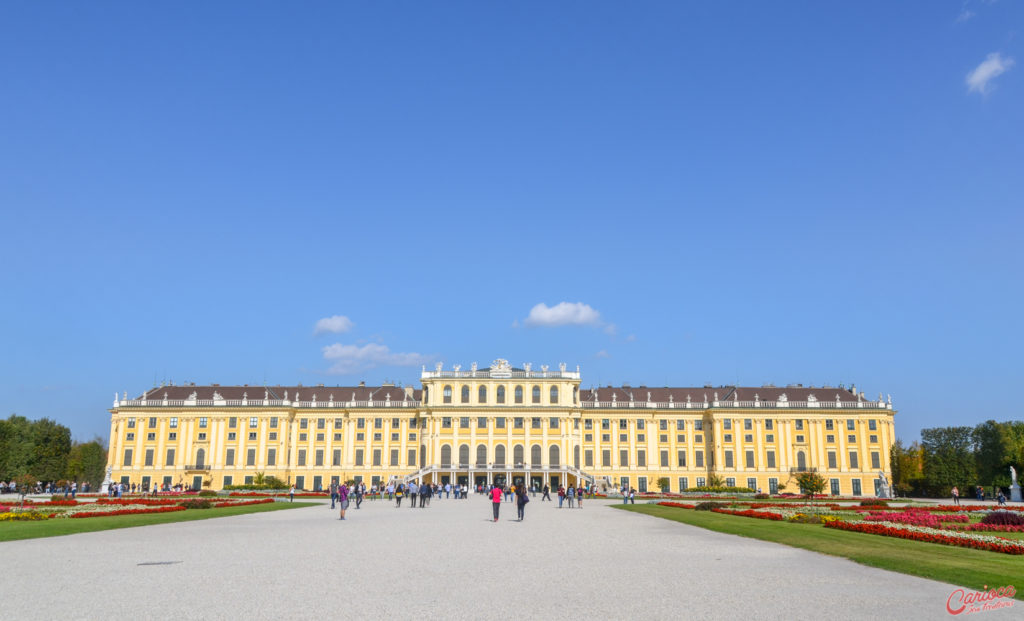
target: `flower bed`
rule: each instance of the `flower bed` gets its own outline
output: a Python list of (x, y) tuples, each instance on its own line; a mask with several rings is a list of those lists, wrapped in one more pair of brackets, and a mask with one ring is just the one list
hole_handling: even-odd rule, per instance
[(943, 527), (948, 530), (961, 531), (1001, 532), (1024, 532), (1024, 526), (1006, 525), (998, 525), (979, 523), (973, 524), (961, 525), (957, 524)]
[(275, 502), (274, 498), (261, 498), (261, 499), (237, 501), (223, 501), (212, 504), (214, 508), (244, 506), (262, 504)]
[(160, 506), (137, 509), (122, 509), (110, 511), (91, 511), (69, 512), (64, 517), (71, 518), (106, 517), (108, 516), (131, 515), (174, 512), (186, 510), (184, 506), (175, 505), (171, 506)]
[[(230, 492), (228, 497), (266, 497), (289, 496), (287, 489), (279, 492)], [(309, 497), (316, 498), (322, 498), (329, 497), (329, 492), (296, 492), (293, 496), (301, 498)]]
[(180, 500), (178, 499), (148, 499), (144, 498), (128, 499), (109, 499), (101, 498), (96, 501), (96, 505), (134, 505), (157, 506), (168, 506), (177, 504)]
[(711, 511), (717, 513), (768, 520), (779, 521), (783, 521), (783, 516), (779, 514), (765, 511), (747, 510), (738, 511), (720, 508), (712, 508)]
[(694, 509), (696, 505), (680, 503), (671, 501), (663, 501), (657, 503), (657, 505), (671, 507), (687, 509)]
[(1024, 541), (1015, 541), (997, 537), (978, 535), (955, 531), (943, 531), (930, 528), (903, 525), (889, 522), (877, 523), (835, 521), (825, 524), (825, 528), (832, 528), (847, 531), (894, 537), (917, 541), (965, 547), (1017, 555), (1024, 555)]
[(49, 514), (33, 511), (9, 512), (0, 513), (0, 522), (9, 521), (38, 521), (47, 519), (52, 516)]

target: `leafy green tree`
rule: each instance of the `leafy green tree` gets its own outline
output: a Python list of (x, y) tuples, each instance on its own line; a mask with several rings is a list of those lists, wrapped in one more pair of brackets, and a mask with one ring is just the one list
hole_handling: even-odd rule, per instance
[(810, 498), (817, 494), (822, 494), (826, 488), (827, 482), (825, 478), (816, 472), (811, 472), (800, 472), (795, 475), (795, 480), (799, 488), (803, 492)]
[(945, 496), (954, 485), (966, 490), (977, 483), (976, 459), (973, 450), (973, 430), (970, 426), (922, 429), (923, 471), (927, 493), (938, 496)]
[(98, 489), (104, 479), (107, 460), (107, 451), (101, 439), (97, 437), (91, 441), (83, 443), (77, 442), (73, 444), (68, 457), (67, 478), (80, 483), (88, 482), (93, 489)]
[(28, 472), (32, 456), (33, 446), (31, 424), (25, 417), (13, 414), (6, 420), (0, 420), (0, 478), (8, 480)]
[(661, 477), (657, 479), (657, 484), (662, 492), (666, 492), (669, 491), (670, 485), (670, 479), (667, 477)]
[(891, 456), (893, 487), (897, 494), (905, 496), (913, 494), (920, 494), (924, 486), (924, 479), (922, 465), (922, 450), (920, 444), (916, 442), (907, 447), (903, 446), (902, 441), (897, 440), (892, 447)]
[(43, 481), (56, 481), (64, 477), (67, 470), (67, 462), (71, 447), (70, 429), (47, 418), (43, 418), (32, 423), (32, 436), (33, 446), (30, 470)]

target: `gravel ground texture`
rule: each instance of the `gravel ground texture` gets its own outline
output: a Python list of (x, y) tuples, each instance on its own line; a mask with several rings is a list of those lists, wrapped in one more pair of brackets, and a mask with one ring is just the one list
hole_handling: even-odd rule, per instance
[[(0, 553), (7, 570), (0, 618), (11, 619), (520, 619), (823, 619), (929, 619), (947, 617), (946, 602), (955, 586), (858, 565), (850, 561), (761, 541), (717, 533), (670, 521), (611, 509), (609, 501), (587, 500), (582, 509), (569, 509), (535, 498), (526, 506), (526, 520), (518, 523), (514, 504), (502, 503), (499, 522), (492, 521), (490, 501), (474, 495), (466, 500), (434, 499), (428, 509), (397, 507), (386, 501), (365, 501), (359, 511), (351, 507), (344, 522), (326, 505), (293, 510), (2, 543)], [(984, 619), (1024, 618), (1024, 604), (1018, 602), (1011, 608), (980, 613)]]

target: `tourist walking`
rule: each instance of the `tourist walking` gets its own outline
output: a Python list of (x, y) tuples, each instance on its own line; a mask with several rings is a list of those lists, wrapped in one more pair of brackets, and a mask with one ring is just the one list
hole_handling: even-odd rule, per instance
[(343, 482), (337, 487), (337, 492), (340, 510), (340, 520), (345, 520), (345, 514), (349, 504), (349, 489)]
[(550, 489), (549, 485), (545, 484), (543, 488), (543, 490), (542, 501), (546, 500), (551, 501), (550, 494)]
[(525, 506), (530, 500), (527, 490), (524, 486), (520, 485), (517, 490), (516, 497), (518, 521), (523, 521), (524, 517), (524, 512)]
[(566, 493), (564, 488), (560, 485), (557, 491), (557, 494), (559, 498), (558, 507), (559, 509), (562, 508)]
[(295, 487), (296, 486), (292, 485), (289, 490), (290, 502), (294, 502)]
[(498, 522), (500, 508), (502, 500), (502, 493), (500, 488), (496, 486), (491, 492), (493, 516), (493, 521)]
[(954, 505), (959, 506), (960, 502), (959, 501), (959, 492), (958, 487), (954, 486), (951, 491), (952, 498)]
[(582, 507), (585, 489), (581, 486), (577, 488), (577, 507), (581, 509)]
[(428, 484), (421, 484), (419, 493), (420, 503), (420, 508), (424, 508), (425, 506), (429, 506), (429, 499), (432, 494), (431, 486)]
[(408, 491), (410, 499), (410, 508), (416, 508), (417, 499), (417, 495), (419, 491), (419, 487), (415, 481), (411, 481), (408, 485)]
[(400, 482), (395, 489), (394, 493), (394, 497), (396, 501), (396, 508), (400, 508), (401, 501), (405, 493), (405, 488)]
[(574, 504), (574, 500), (576, 495), (576, 491), (573, 486), (569, 486), (566, 492), (566, 497), (568, 505), (568, 508), (572, 508)]
[(338, 485), (337, 481), (332, 481), (330, 485), (331, 508), (332, 510), (335, 508), (336, 500), (338, 496)]

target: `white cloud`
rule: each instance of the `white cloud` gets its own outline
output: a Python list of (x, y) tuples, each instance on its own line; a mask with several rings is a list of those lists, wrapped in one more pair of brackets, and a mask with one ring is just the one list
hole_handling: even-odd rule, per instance
[(603, 329), (604, 333), (610, 336), (615, 336), (618, 330), (616, 324), (607, 324)]
[(595, 354), (595, 358), (610, 358), (611, 356), (607, 351), (602, 349)]
[(551, 308), (543, 303), (539, 303), (532, 308), (528, 317), (522, 322), (528, 326), (539, 326), (550, 327), (568, 325), (591, 325), (598, 326), (602, 325), (599, 312), (588, 305), (581, 302), (573, 303), (561, 302)]
[(342, 333), (347, 332), (355, 325), (347, 316), (335, 315), (334, 316), (323, 318), (316, 322), (314, 330), (315, 335), (326, 333)]
[(988, 93), (991, 89), (989, 83), (995, 78), (1012, 68), (1015, 63), (1014, 59), (1009, 57), (1003, 58), (999, 52), (995, 52), (987, 55), (986, 59), (982, 62), (966, 76), (965, 81), (968, 87), (968, 92), (976, 91), (984, 95)]
[(327, 372), (331, 374), (345, 375), (373, 368), (380, 365), (399, 366), (414, 366), (424, 364), (430, 361), (432, 357), (413, 352), (393, 352), (385, 345), (371, 343), (361, 346), (336, 343), (323, 348), (323, 358), (333, 362)]

